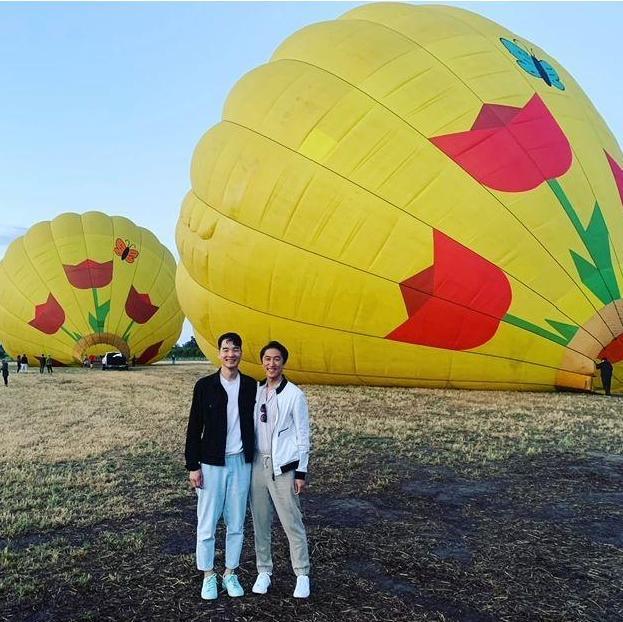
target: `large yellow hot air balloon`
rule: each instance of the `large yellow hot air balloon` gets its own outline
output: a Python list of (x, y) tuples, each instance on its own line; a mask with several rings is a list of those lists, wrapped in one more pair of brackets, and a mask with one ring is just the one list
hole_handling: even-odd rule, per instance
[(59, 364), (80, 364), (85, 356), (116, 349), (141, 363), (153, 362), (165, 356), (180, 335), (183, 319), (175, 291), (175, 261), (171, 253), (147, 230), (120, 216), (110, 217), (98, 211), (81, 214), (67, 213), (33, 226), (21, 237), (12, 242), (0, 264), (0, 342), (12, 356), (26, 353), (31, 362), (42, 354), (49, 355)]
[(244, 336), (246, 369), (259, 375), (257, 351), (268, 339), (280, 339), (291, 349), (288, 373), (295, 381), (312, 382), (534, 390), (591, 388), (597, 356), (623, 360), (623, 272), (623, 153), (601, 117), (570, 74), (548, 53), (488, 19), (458, 8), (385, 3), (360, 6), (334, 21), (310, 25), (284, 41), (268, 63), (248, 73), (234, 87), (226, 103), (222, 122), (208, 131), (197, 145), (192, 164), (192, 188), (184, 202), (176, 231), (181, 258), (176, 281), (182, 305), (206, 354), (214, 359), (216, 337), (225, 330), (238, 330)]

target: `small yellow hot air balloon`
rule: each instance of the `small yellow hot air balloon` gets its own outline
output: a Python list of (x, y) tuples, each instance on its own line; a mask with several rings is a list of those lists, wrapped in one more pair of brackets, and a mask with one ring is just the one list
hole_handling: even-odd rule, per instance
[(269, 61), (241, 78), (228, 97), (221, 122), (208, 131), (197, 145), (192, 164), (192, 189), (183, 203), (176, 236), (181, 259), (176, 280), (180, 299), (205, 353), (214, 359), (216, 337), (225, 330), (238, 330), (245, 340), (246, 370), (260, 374), (256, 352), (269, 338), (283, 341), (291, 351), (288, 372), (295, 381), (526, 390), (590, 389), (597, 356), (623, 362), (623, 250), (623, 154), (611, 132), (571, 75), (545, 51), (499, 25), (472, 12), (444, 5), (365, 4), (332, 21), (311, 25), (285, 40)]
[(180, 336), (183, 319), (175, 291), (175, 261), (171, 253), (146, 229), (139, 227), (126, 218), (95, 212), (82, 214), (65, 213), (52, 220), (35, 224), (21, 237), (12, 242), (0, 264), (0, 342), (11, 355), (26, 354), (31, 361), (47, 354), (58, 364), (80, 364), (86, 356), (117, 350), (140, 363), (151, 363), (165, 356)]

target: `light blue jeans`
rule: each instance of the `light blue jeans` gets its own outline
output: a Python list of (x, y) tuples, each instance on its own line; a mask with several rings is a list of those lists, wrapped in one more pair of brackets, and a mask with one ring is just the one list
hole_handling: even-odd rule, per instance
[(215, 550), (215, 538), (218, 521), (223, 516), (226, 527), (225, 560), (226, 567), (233, 570), (238, 567), (243, 543), (244, 527), (251, 472), (251, 464), (244, 461), (244, 453), (224, 457), (226, 466), (216, 466), (201, 464), (203, 487), (195, 489), (197, 494), (197, 543), (196, 547), (197, 569), (205, 571), (213, 570)]

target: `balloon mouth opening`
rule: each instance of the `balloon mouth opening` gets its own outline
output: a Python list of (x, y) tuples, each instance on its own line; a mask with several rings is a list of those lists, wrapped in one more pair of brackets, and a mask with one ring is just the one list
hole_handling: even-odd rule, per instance
[(617, 299), (603, 307), (581, 326), (566, 347), (556, 375), (555, 385), (558, 390), (583, 390), (592, 391), (595, 377), (595, 361), (606, 356), (613, 365), (623, 362), (623, 299)]
[(117, 335), (112, 333), (94, 333), (83, 337), (75, 344), (74, 351), (74, 356), (78, 362), (82, 362), (85, 356), (95, 355), (98, 356), (112, 350), (121, 352), (128, 360), (130, 357), (130, 351), (127, 342)]

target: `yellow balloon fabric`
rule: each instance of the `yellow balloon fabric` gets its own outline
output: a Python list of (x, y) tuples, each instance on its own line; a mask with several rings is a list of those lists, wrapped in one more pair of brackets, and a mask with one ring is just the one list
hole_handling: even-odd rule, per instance
[[(623, 245), (623, 154), (607, 126), (570, 74), (546, 52), (491, 21), (467, 11), (443, 5), (366, 4), (333, 21), (310, 25), (284, 41), (268, 63), (248, 73), (235, 85), (224, 107), (223, 121), (204, 134), (195, 151), (191, 171), (192, 188), (183, 203), (175, 237), (181, 258), (176, 279), (180, 302), (206, 354), (215, 361), (216, 338), (223, 332), (236, 329), (244, 338), (244, 369), (260, 376), (258, 351), (270, 338), (289, 347), (288, 375), (299, 382), (532, 390), (591, 389), (597, 356), (623, 361), (622, 251)], [(614, 387), (621, 386), (620, 368), (615, 365)]]
[(11, 356), (26, 354), (31, 364), (44, 355), (63, 365), (81, 364), (85, 356), (117, 350), (143, 364), (154, 362), (167, 354), (181, 333), (183, 318), (175, 290), (175, 261), (170, 251), (160, 243), (152, 233), (123, 217), (106, 215), (98, 211), (81, 214), (67, 213), (33, 226), (21, 237), (12, 242), (0, 264), (0, 342)]

